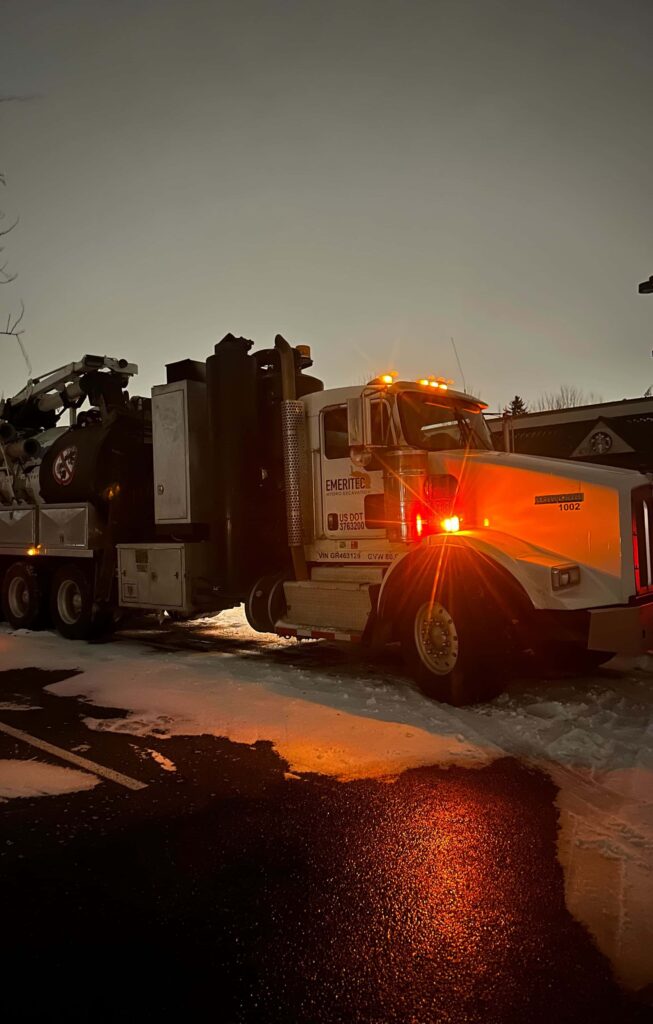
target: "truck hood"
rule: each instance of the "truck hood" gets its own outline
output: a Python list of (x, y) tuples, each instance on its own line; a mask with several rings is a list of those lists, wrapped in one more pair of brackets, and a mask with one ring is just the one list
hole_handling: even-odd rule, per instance
[(454, 476), (458, 482), (455, 512), (460, 516), (462, 528), (486, 529), (504, 534), (538, 548), (559, 563), (575, 563), (596, 573), (614, 603), (625, 601), (635, 593), (635, 581), (632, 536), (632, 491), (651, 482), (647, 476), (631, 470), (511, 453), (478, 451), (429, 453), (429, 474)]

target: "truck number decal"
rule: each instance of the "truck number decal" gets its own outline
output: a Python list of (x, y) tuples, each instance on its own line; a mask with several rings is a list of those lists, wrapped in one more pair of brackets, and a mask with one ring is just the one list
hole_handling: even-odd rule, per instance
[(559, 503), (559, 511), (573, 511), (580, 510), (580, 502), (571, 503), (567, 502), (568, 503)]

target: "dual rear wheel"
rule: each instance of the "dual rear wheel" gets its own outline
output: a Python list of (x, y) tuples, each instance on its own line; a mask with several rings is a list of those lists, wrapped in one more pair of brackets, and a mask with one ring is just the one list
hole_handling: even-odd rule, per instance
[(14, 628), (39, 629), (45, 624), (46, 593), (42, 576), (38, 573), (35, 566), (29, 562), (16, 562), (9, 566), (2, 579), (0, 598), (3, 616)]
[(94, 635), (104, 623), (94, 599), (92, 570), (73, 562), (64, 563), (50, 575), (32, 562), (23, 561), (14, 563), (5, 571), (0, 592), (0, 602), (4, 618), (16, 629), (22, 628), (36, 630), (50, 623), (64, 636), (71, 639), (87, 639)]
[(76, 563), (67, 563), (56, 570), (52, 578), (50, 589), (50, 614), (53, 625), (64, 636), (71, 639), (86, 639), (94, 634), (99, 624), (99, 618), (94, 600), (92, 575)]

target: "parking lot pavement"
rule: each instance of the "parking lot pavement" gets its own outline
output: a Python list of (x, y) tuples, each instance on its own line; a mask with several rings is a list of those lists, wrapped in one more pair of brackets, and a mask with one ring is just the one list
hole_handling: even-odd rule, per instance
[[(190, 1020), (210, 1018), (222, 1022), (322, 1024), (429, 1024), (434, 1021), (494, 1024), (569, 1022), (644, 1022), (650, 1011), (624, 995), (585, 929), (566, 910), (562, 871), (556, 857), (555, 787), (545, 775), (506, 757), (482, 769), (425, 767), (403, 772), (393, 784), (367, 778), (345, 783), (317, 774), (291, 772), (269, 742), (237, 743), (214, 736), (143, 737), (85, 727), (88, 704), (74, 696), (55, 696), (42, 688), (67, 674), (25, 669), (0, 673), (2, 723), (146, 785), (137, 790), (84, 770), (94, 785), (57, 795), (8, 799), (0, 809), (0, 868), (4, 890), (2, 924), (3, 1004), (7, 1020)], [(6, 733), (0, 733), (0, 762), (25, 761), (77, 772), (79, 768)], [(93, 717), (118, 717), (124, 712), (93, 706)]]

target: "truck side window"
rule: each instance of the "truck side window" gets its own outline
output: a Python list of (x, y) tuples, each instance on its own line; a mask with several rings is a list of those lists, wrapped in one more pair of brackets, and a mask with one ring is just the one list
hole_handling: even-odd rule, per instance
[(347, 407), (344, 405), (325, 410), (323, 414), (324, 444), (324, 454), (327, 459), (336, 459), (349, 458), (350, 453), (349, 448), (348, 422)]

